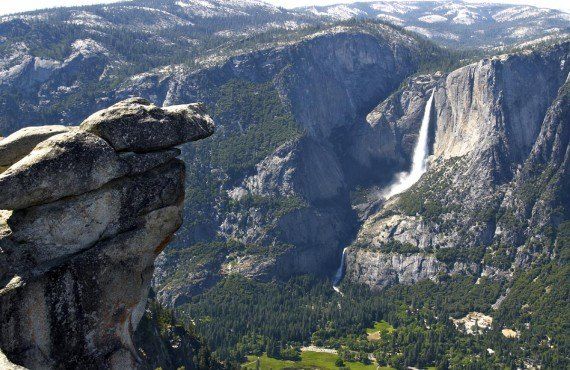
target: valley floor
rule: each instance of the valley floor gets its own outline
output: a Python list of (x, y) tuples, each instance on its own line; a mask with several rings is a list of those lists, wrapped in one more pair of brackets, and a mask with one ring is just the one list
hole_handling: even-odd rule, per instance
[[(300, 361), (281, 360), (270, 358), (265, 354), (259, 357), (257, 356), (248, 356), (248, 362), (241, 368), (245, 370), (250, 369), (252, 370), (257, 369), (257, 362), (259, 358), (259, 370), (305, 369), (334, 370), (340, 369), (335, 365), (335, 361), (340, 357), (334, 354), (319, 352), (306, 351), (301, 353), (301, 357)], [(345, 362), (345, 368), (352, 370), (388, 370), (393, 369), (390, 367), (378, 367), (374, 364), (366, 365), (359, 362)]]

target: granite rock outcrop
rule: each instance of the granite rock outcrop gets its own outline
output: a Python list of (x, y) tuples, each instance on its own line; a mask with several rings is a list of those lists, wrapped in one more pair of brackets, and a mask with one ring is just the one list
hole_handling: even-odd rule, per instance
[(198, 104), (161, 108), (139, 98), (131, 98), (93, 115), (77, 127), (40, 127), (21, 130), (1, 141), (2, 165), (7, 167), (0, 175), (0, 272), (0, 350), (5, 356), (3, 366), (17, 368), (104, 368), (123, 369), (138, 368), (141, 364), (133, 340), (133, 334), (145, 310), (156, 256), (163, 250), (182, 223), (182, 208), (184, 197), (185, 165), (175, 157), (181, 152), (173, 146), (207, 137), (214, 132), (214, 123)]

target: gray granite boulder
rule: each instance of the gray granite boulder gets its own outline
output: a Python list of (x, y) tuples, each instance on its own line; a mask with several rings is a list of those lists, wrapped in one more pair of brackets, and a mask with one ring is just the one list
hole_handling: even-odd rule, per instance
[(161, 109), (139, 99), (132, 99), (92, 116), (91, 123), (44, 139), (40, 137), (12, 140), (23, 157), (0, 175), (0, 369), (134, 369), (143, 367), (131, 338), (144, 312), (154, 268), (154, 260), (165, 247), (182, 223), (185, 175), (185, 163), (175, 158), (181, 151), (173, 146), (207, 136), (213, 132), (213, 122), (196, 104)]
[(37, 145), (32, 152), (0, 175), (0, 209), (20, 209), (57, 200), (66, 196), (77, 195), (100, 187), (111, 180), (126, 174), (127, 169), (111, 146), (104, 140), (90, 133), (76, 130), (54, 136)]
[(55, 201), (62, 198), (87, 192), (98, 188), (113, 179), (126, 175), (133, 175), (143, 173), (176, 157), (181, 152), (176, 148), (160, 151), (145, 153), (116, 153), (106, 141), (92, 134), (78, 130), (54, 136), (41, 143), (29, 154), (0, 175), (0, 209), (20, 209)]
[(0, 293), (0, 346), (11, 362), (32, 369), (110, 369), (125, 370), (139, 368), (132, 339), (132, 335), (144, 312), (153, 270), (153, 261), (182, 222), (182, 205), (178, 204), (153, 211), (144, 216), (139, 227), (102, 240), (87, 250), (60, 260), (58, 264), (39, 273), (14, 278)]
[(119, 156), (122, 162), (127, 166), (129, 175), (134, 175), (143, 173), (153, 168), (163, 164), (180, 155), (181, 151), (177, 148), (167, 149), (167, 150), (145, 153), (136, 153), (130, 152), (120, 153)]
[[(184, 164), (176, 159), (161, 166), (135, 176), (126, 176), (111, 182), (100, 188), (79, 196), (65, 198), (51, 203), (13, 212), (7, 222), (12, 231), (11, 239), (17, 243), (17, 253), (37, 264), (79, 252), (92, 246), (100, 240), (130, 229), (136, 228), (140, 222), (140, 217), (154, 210), (183, 202)], [(9, 252), (14, 248), (4, 248)]]
[(7, 168), (21, 159), (31, 152), (36, 145), (50, 137), (59, 134), (69, 131), (69, 127), (57, 125), (51, 126), (27, 127), (17, 131), (5, 138), (0, 140), (0, 168)]
[(106, 140), (118, 151), (124, 151), (145, 152), (172, 147), (190, 141), (198, 140), (210, 136), (214, 131), (214, 124), (211, 118), (205, 114), (203, 106), (199, 104), (188, 104), (161, 108), (141, 98), (131, 98), (116, 104), (107, 109), (98, 112), (90, 116), (80, 125), (81, 129), (95, 134)]

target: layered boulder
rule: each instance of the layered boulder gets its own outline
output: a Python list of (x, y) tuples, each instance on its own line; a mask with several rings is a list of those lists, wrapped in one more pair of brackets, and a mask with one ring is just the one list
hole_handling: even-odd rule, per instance
[(22, 130), (0, 141), (1, 164), (0, 183), (0, 252), (0, 362), (4, 368), (136, 368), (141, 365), (132, 337), (145, 309), (156, 256), (162, 251), (182, 222), (185, 170), (184, 163), (175, 157), (181, 152), (173, 146), (207, 137), (215, 131), (213, 122), (199, 104), (160, 108), (138, 97), (121, 102), (90, 117), (78, 127), (41, 127)]
[(50, 126), (32, 127), (24, 128), (15, 133), (5, 140), (0, 141), (0, 169), (4, 170), (12, 164), (16, 162), (25, 156), (38, 144), (48, 138), (57, 134), (66, 132), (70, 129), (66, 126), (54, 125)]

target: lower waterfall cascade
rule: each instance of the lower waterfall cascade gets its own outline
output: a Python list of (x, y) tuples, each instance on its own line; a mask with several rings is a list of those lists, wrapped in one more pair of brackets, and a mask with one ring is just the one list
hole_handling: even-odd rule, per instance
[(345, 259), (348, 248), (344, 248), (342, 252), (342, 255), (340, 264), (334, 276), (333, 281), (333, 289), (339, 293), (342, 294), (338, 287), (338, 286), (342, 280), (344, 274), (345, 268)]

